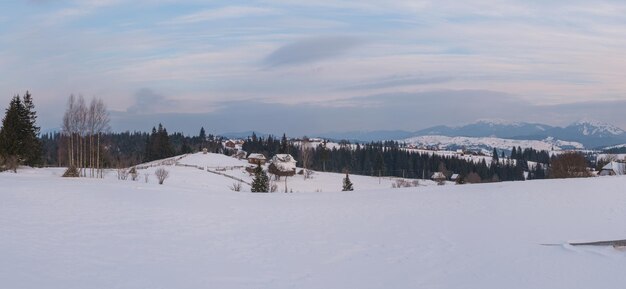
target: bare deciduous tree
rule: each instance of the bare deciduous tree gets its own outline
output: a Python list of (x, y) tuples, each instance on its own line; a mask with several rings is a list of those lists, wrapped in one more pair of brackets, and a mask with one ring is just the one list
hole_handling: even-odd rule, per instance
[(63, 131), (63, 136), (66, 140), (68, 146), (67, 150), (68, 166), (77, 168), (80, 176), (87, 176), (87, 170), (90, 177), (103, 177), (103, 172), (101, 167), (100, 144), (100, 138), (101, 134), (107, 132), (109, 128), (109, 116), (103, 101), (94, 97), (88, 107), (83, 96), (78, 96), (70, 95), (64, 116), (62, 125)]
[(155, 175), (157, 178), (160, 185), (164, 183), (165, 179), (167, 179), (169, 176), (169, 172), (163, 168), (160, 168), (155, 171)]
[(564, 153), (553, 158), (550, 163), (549, 176), (551, 178), (572, 178), (589, 177), (590, 173), (587, 168), (587, 162), (585, 158), (582, 154), (578, 153)]
[(310, 177), (310, 173), (308, 172), (308, 168), (312, 157), (313, 151), (310, 147), (310, 143), (308, 138), (305, 135), (302, 140), (300, 144), (300, 154), (302, 161), (304, 179), (306, 180)]

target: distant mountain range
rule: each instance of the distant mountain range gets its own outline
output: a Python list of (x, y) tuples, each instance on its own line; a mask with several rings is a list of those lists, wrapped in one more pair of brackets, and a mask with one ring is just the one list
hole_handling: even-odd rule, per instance
[(559, 127), (536, 123), (529, 123), (523, 122), (511, 123), (500, 121), (481, 120), (474, 123), (460, 126), (437, 126), (413, 132), (398, 130), (364, 132), (360, 131), (327, 133), (318, 136), (333, 139), (343, 139), (363, 141), (400, 140), (423, 136), (470, 137), (482, 138), (487, 137), (522, 140), (543, 140), (550, 139), (582, 143), (587, 148), (599, 148), (622, 144), (626, 144), (626, 132), (620, 128), (609, 124), (591, 121), (579, 121), (564, 127)]

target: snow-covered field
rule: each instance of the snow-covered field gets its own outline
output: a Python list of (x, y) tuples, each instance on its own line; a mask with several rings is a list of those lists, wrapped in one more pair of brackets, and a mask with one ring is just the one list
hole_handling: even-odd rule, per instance
[[(339, 192), (341, 175), (315, 174), (319, 183), (331, 182), (319, 192), (310, 189), (318, 186), (301, 187), (302, 193), (257, 194), (231, 191), (224, 186), (232, 180), (199, 169), (169, 166), (172, 175), (161, 187), (151, 179), (148, 183), (116, 180), (111, 173), (106, 179), (62, 179), (60, 169), (23, 169), (18, 174), (0, 173), (0, 288), (373, 288), (623, 288), (626, 283), (626, 251), (604, 247), (572, 247), (565, 242), (626, 239), (626, 194), (620, 189), (626, 185), (626, 177), (604, 177), (588, 179), (535, 181), (474, 185), (421, 186), (417, 188), (390, 189), (390, 183), (378, 185), (378, 178), (352, 177), (358, 192)], [(195, 155), (186, 161), (205, 163)], [(542, 247), (541, 242), (561, 245)]]

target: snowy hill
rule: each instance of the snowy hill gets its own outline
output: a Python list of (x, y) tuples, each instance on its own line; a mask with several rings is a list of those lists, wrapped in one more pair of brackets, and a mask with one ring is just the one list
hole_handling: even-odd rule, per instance
[[(626, 281), (623, 271), (626, 252), (609, 247), (573, 247), (566, 242), (622, 239), (626, 237), (623, 222), (626, 217), (626, 195), (615, 189), (626, 185), (625, 177), (517, 182), (456, 186), (432, 186), (404, 189), (381, 188), (368, 191), (256, 194), (226, 190), (219, 179), (194, 168), (169, 166), (175, 174), (190, 173), (186, 182), (175, 181), (175, 175), (164, 185), (107, 179), (62, 179), (58, 169), (21, 170), (18, 174), (0, 173), (0, 282), (3, 288), (183, 288), (523, 288), (580, 289), (595, 288), (622, 288)], [(199, 163), (200, 158), (188, 161)], [(555, 246), (541, 246), (552, 242)]]
[[(211, 191), (229, 191), (233, 184), (243, 181), (243, 191), (250, 192), (250, 184), (254, 178), (244, 169), (249, 163), (245, 160), (241, 160), (221, 154), (207, 153), (209, 154), (196, 153), (153, 162), (137, 166), (140, 179), (137, 183), (139, 185), (143, 184), (145, 175), (149, 176), (149, 183), (155, 182), (154, 173), (158, 168), (164, 168), (169, 171), (170, 177), (165, 181), (165, 185), (175, 188), (189, 189), (200, 188)], [(313, 172), (310, 179), (305, 180), (303, 175), (297, 175), (287, 178), (286, 183), (289, 192), (322, 192), (337, 191), (342, 188), (342, 182), (345, 174), (321, 172)], [(361, 191), (391, 188), (393, 183), (400, 178), (388, 177), (383, 178), (355, 175), (350, 175), (355, 191)], [(285, 187), (285, 178), (274, 182), (277, 186), (279, 192), (283, 192)], [(435, 185), (431, 180), (419, 181), (422, 186)], [(113, 180), (117, 178), (116, 172), (110, 172), (106, 177)]]
[(409, 138), (401, 141), (416, 146), (436, 146), (443, 149), (453, 150), (459, 148), (464, 148), (470, 150), (479, 151), (481, 150), (487, 153), (491, 153), (492, 148), (496, 148), (500, 150), (511, 150), (512, 147), (533, 148), (539, 150), (546, 150), (581, 149), (584, 147), (581, 143), (563, 141), (551, 139), (539, 140), (524, 140), (506, 139), (491, 137), (453, 137), (432, 135)]

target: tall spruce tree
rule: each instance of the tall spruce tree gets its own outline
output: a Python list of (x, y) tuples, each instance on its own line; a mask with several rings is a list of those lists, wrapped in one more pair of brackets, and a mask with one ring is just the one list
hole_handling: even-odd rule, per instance
[(269, 179), (266, 173), (259, 164), (257, 166), (254, 172), (255, 172), (255, 176), (253, 180), (251, 188), (251, 192), (269, 192)]
[(36, 124), (37, 114), (36, 116), (35, 106), (31, 94), (27, 91), (23, 98), (23, 109), (21, 117), (24, 125), (23, 137), (24, 139), (24, 164), (31, 166), (40, 165), (42, 161), (42, 146), (39, 139), (40, 128)]
[(23, 113), (23, 108), (21, 99), (18, 95), (13, 97), (9, 104), (9, 106), (6, 110), (5, 116), (2, 121), (2, 127), (0, 130), (0, 153), (6, 157), (13, 156), (21, 158), (23, 145), (22, 133), (25, 129), (21, 116)]
[(36, 114), (31, 94), (27, 92), (23, 99), (18, 95), (14, 96), (10, 102), (9, 106), (6, 110), (6, 114), (2, 121), (2, 127), (0, 130), (0, 153), (6, 157), (15, 157), (21, 163), (31, 166), (39, 165), (41, 163), (42, 155), (41, 143), (38, 137), (39, 129), (36, 125)]
[(285, 133), (282, 137), (280, 143), (279, 153), (284, 154), (288, 154), (289, 152), (289, 144)]
[(496, 148), (494, 146), (492, 154), (492, 160), (494, 163), (498, 163), (499, 161), (498, 153)]

